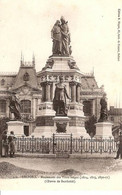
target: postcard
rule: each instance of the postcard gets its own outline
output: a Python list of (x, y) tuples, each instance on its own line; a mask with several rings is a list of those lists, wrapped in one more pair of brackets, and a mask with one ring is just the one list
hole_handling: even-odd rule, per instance
[(0, 0), (0, 191), (5, 191), (9, 190), (18, 191), (24, 190), (35, 191), (60, 191), (97, 190), (101, 191), (106, 190), (122, 190), (121, 180), (122, 178), (122, 79), (122, 50), (121, 46), (122, 16), (122, 0), (85, 0), (72, 0), (68, 1), (60, 0)]

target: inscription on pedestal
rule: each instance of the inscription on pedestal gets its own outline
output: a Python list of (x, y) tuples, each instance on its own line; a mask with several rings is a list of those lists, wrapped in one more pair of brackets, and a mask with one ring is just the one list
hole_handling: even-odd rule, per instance
[(46, 117), (37, 117), (36, 122), (36, 126), (54, 126), (54, 124), (53, 117), (49, 116), (44, 116)]
[(70, 117), (71, 119), (69, 123), (69, 126), (73, 126), (84, 127), (84, 122), (82, 118), (78, 117)]

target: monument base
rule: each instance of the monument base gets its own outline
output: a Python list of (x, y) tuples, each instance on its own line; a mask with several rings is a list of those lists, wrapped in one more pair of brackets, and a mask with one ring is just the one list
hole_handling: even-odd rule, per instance
[(87, 132), (85, 128), (86, 127), (79, 127), (73, 126), (75, 127), (70, 126), (69, 129), (69, 133), (72, 133), (73, 138), (80, 138), (81, 136), (85, 139), (90, 139), (91, 138), (89, 134)]
[[(81, 126), (74, 125), (70, 126), (70, 121), (73, 120), (73, 119), (67, 116), (54, 116), (56, 117), (48, 118), (47, 117), (48, 124), (45, 120), (45, 127), (44, 124), (40, 122), (42, 120), (43, 122), (42, 118), (43, 117), (39, 118), (37, 125), (38, 124), (34, 130), (34, 132), (30, 135), (36, 137), (40, 137), (44, 136), (45, 137), (50, 138), (54, 135), (52, 134), (56, 134), (63, 135), (61, 134), (67, 135), (72, 134), (73, 138), (80, 138), (81, 136), (85, 139), (86, 137), (86, 139), (90, 139), (90, 137), (86, 130), (84, 126), (84, 122)], [(49, 123), (49, 119), (50, 121), (50, 122), (52, 123)], [(51, 122), (52, 120), (54, 121), (52, 122)]]
[(86, 139), (90, 139), (90, 137), (88, 133), (87, 133), (85, 128), (83, 127), (71, 127), (67, 125), (66, 130), (66, 132), (65, 133), (61, 132), (57, 133), (56, 131), (57, 127), (56, 126), (54, 127), (55, 126), (52, 127), (48, 126), (36, 127), (34, 131), (31, 135), (32, 136), (36, 137), (40, 137), (44, 136), (45, 137), (50, 138), (54, 135), (52, 134), (58, 134), (62, 136), (63, 135), (67, 135), (71, 134), (70, 135), (72, 134), (73, 138), (80, 138), (81, 136), (85, 139), (86, 137)]
[(11, 131), (13, 131), (15, 135), (15, 136), (19, 137), (23, 135), (24, 135), (24, 127), (23, 129), (24, 123), (21, 121), (9, 121), (8, 123), (7, 121), (8, 127), (8, 133), (9, 135)]
[(32, 132), (31, 136), (38, 137), (38, 138), (43, 136), (49, 138), (51, 138), (54, 132), (55, 133), (56, 133), (54, 129), (54, 126), (39, 126), (35, 128), (33, 134)]
[[(63, 133), (66, 135), (67, 134), (72, 134), (73, 138), (78, 138), (82, 136), (83, 138), (90, 139), (90, 137), (88, 133), (86, 131), (85, 127), (81, 126), (83, 127), (71, 126), (69, 126), (69, 121), (72, 120), (68, 117), (62, 117), (57, 116), (55, 117), (54, 118), (54, 123), (56, 131), (54, 132), (60, 135)], [(61, 130), (63, 131), (60, 131)]]
[(96, 133), (95, 138), (105, 138), (109, 139), (111, 136), (113, 139), (112, 130), (112, 123), (108, 122), (99, 122), (97, 123), (96, 124)]

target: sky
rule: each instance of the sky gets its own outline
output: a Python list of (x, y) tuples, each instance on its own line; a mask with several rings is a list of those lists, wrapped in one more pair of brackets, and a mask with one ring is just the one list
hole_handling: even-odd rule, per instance
[[(36, 71), (41, 71), (50, 55), (52, 55), (52, 49), (51, 30), (56, 20), (63, 16), (68, 22), (71, 35), (72, 55), (78, 66), (82, 72), (87, 73), (94, 71), (95, 77), (99, 87), (103, 85), (107, 94), (109, 106), (122, 107), (122, 55), (121, 42), (122, 34), (121, 36), (122, 22), (122, 1), (120, 0), (74, 0), (0, 0), (0, 72), (19, 72), (21, 52), (23, 53), (25, 61), (31, 61), (33, 53), (34, 53), (36, 61)], [(120, 35), (119, 39), (120, 43), (120, 60), (118, 61), (118, 22), (120, 21), (119, 25)], [(120, 19), (118, 19), (118, 10), (120, 10)]]

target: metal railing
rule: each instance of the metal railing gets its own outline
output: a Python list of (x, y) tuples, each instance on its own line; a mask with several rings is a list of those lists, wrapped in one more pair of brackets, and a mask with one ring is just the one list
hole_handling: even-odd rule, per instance
[(88, 153), (92, 154), (94, 153), (98, 153), (102, 154), (103, 153), (107, 153), (112, 154), (110, 153), (116, 152), (117, 148), (117, 142), (113, 139), (111, 137), (108, 139), (95, 139), (93, 138), (89, 139), (85, 139), (81, 136), (80, 138), (74, 138), (73, 139), (72, 134), (68, 137), (56, 137), (54, 133), (52, 137), (53, 138), (45, 138), (43, 135), (41, 138), (37, 138), (33, 136), (31, 137), (25, 137), (23, 136), (16, 139), (15, 143), (17, 152), (24, 153), (33, 153), (48, 154), (50, 153), (55, 154), (59, 152), (62, 152), (71, 154), (75, 154), (75, 153), (79, 154)]

